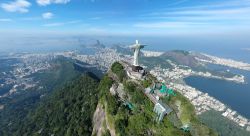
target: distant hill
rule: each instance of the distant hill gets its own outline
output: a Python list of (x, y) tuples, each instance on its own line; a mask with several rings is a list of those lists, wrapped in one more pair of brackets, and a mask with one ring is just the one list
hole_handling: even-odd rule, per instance
[(86, 48), (95, 48), (96, 49), (105, 48), (105, 45), (98, 40), (92, 40), (88, 41), (78, 41), (80, 42), (80, 46)]
[[(172, 50), (174, 51), (169, 51), (165, 52), (161, 55), (157, 57), (147, 57), (143, 56), (143, 54), (139, 55), (141, 56), (141, 63), (142, 63), (150, 68), (153, 68), (150, 66), (162, 65), (162, 66), (171, 68), (171, 65), (165, 60), (170, 60), (177, 64), (181, 65), (185, 65), (194, 68), (196, 68), (200, 66), (198, 61), (194, 58), (199, 55), (199, 57), (204, 57), (203, 55), (199, 54), (194, 55), (187, 51), (181, 50)], [(123, 47), (120, 45), (115, 45), (110, 48), (117, 50), (116, 51), (119, 53), (127, 55), (133, 55), (133, 54), (132, 50), (127, 47)]]
[(177, 64), (184, 65), (192, 67), (196, 67), (198, 66), (198, 62), (195, 58), (195, 56), (191, 55), (188, 51), (176, 50), (172, 51), (170, 51), (166, 52), (159, 57), (163, 58), (167, 58), (177, 63)]
[(103, 44), (98, 40), (96, 40), (96, 43), (92, 45), (94, 48), (105, 48), (105, 45)]
[(119, 53), (126, 55), (132, 55), (133, 54), (132, 50), (127, 47), (123, 47), (122, 45), (114, 45), (110, 48), (113, 49), (114, 49)]

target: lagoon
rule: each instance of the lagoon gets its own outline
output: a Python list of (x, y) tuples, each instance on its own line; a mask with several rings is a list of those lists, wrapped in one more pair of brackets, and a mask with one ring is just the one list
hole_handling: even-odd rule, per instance
[(242, 84), (224, 80), (209, 78), (197, 76), (190, 76), (184, 79), (187, 85), (191, 86), (205, 93), (207, 93), (211, 96), (219, 100), (223, 103), (227, 105), (232, 109), (236, 111), (247, 118), (250, 119), (250, 72), (241, 70), (239, 70), (228, 68), (229, 69), (235, 73), (243, 74), (245, 77), (246, 83)]

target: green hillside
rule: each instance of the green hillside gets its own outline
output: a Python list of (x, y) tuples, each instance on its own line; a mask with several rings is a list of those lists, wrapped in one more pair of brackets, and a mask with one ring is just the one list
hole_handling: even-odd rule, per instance
[(70, 136), (75, 135), (73, 136), (82, 135), (91, 135), (92, 131), (92, 123), (91, 119), (96, 107), (98, 100), (98, 89), (97, 91), (98, 82), (92, 78), (87, 75), (84, 75), (66, 85), (61, 89), (57, 90), (51, 95), (43, 100), (37, 108), (29, 113), (24, 122), (20, 123), (19, 127), (16, 131), (11, 134), (16, 136), (24, 135), (28, 136), (35, 135), (42, 135), (47, 136), (47, 135)]
[(79, 76), (80, 72), (76, 71), (74, 68), (72, 61), (68, 60), (64, 58), (59, 58), (52, 61), (52, 68), (48, 70), (38, 72), (33, 74), (28, 77), (32, 78), (38, 84), (37, 87), (26, 89), (28, 90), (18, 90), (18, 93), (10, 97), (1, 98), (0, 103), (5, 105), (5, 109), (0, 111), (0, 136), (2, 136), (4, 132), (7, 135), (11, 135), (13, 131), (17, 131), (16, 130), (23, 121), (24, 123), (24, 119), (27, 115), (29, 111), (37, 107), (38, 102), (44, 98), (41, 96), (46, 96), (58, 88), (62, 87), (64, 84)]
[[(104, 129), (108, 129), (112, 132), (119, 136), (136, 135), (148, 135), (163, 136), (167, 135), (172, 136), (187, 136), (191, 135), (198, 136), (200, 135), (205, 136), (216, 136), (217, 134), (212, 130), (207, 127), (200, 122), (198, 120), (194, 112), (194, 108), (190, 102), (179, 93), (169, 101), (170, 100), (165, 100), (164, 102), (169, 104), (175, 110), (171, 114), (164, 118), (162, 122), (155, 121), (156, 113), (153, 112), (154, 104), (144, 95), (143, 90), (144, 88), (142, 83), (123, 77), (122, 83), (120, 79), (120, 72), (123, 73), (123, 67), (121, 66), (118, 67), (119, 63), (114, 63), (112, 67), (110, 72), (106, 75), (100, 83), (99, 89), (100, 87), (101, 93), (100, 102), (103, 106), (106, 113), (106, 124), (103, 125)], [(124, 94), (125, 94), (123, 99), (118, 96), (119, 94), (114, 95), (110, 93), (110, 87), (114, 84), (119, 84), (123, 86)], [(190, 132), (185, 132), (180, 129), (182, 124), (189, 123), (192, 127)], [(177, 100), (180, 104), (181, 112), (180, 118), (175, 115), (179, 112), (176, 104)], [(117, 78), (114, 76), (116, 74)], [(119, 73), (116, 72), (119, 71)]]
[(208, 111), (199, 115), (199, 119), (203, 122), (208, 126), (215, 130), (219, 133), (220, 136), (250, 136), (250, 133), (236, 124), (236, 123), (228, 119), (221, 115), (221, 113), (217, 111), (211, 110), (209, 111)]

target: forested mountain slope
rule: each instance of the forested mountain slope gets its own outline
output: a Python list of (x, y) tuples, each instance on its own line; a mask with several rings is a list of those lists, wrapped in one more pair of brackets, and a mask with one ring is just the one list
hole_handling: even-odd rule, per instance
[[(16, 136), (25, 135), (29, 136), (34, 135), (45, 135), (43, 136), (52, 135), (60, 136), (65, 135), (69, 136), (76, 135), (91, 135), (92, 131), (92, 126), (91, 122), (92, 116), (95, 110), (98, 99), (98, 92), (97, 88), (98, 84), (97, 79), (95, 79), (86, 74), (66, 85), (61, 89), (56, 90), (49, 96), (40, 102), (39, 106), (34, 110), (29, 113), (24, 121), (20, 123), (19, 128), (15, 129), (12, 135), (18, 135)], [(3, 133), (0, 135), (8, 135)]]

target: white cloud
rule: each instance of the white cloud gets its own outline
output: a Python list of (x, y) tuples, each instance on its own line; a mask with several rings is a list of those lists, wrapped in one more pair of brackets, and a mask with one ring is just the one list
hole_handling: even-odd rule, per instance
[(80, 20), (72, 20), (74, 21), (63, 22), (59, 22), (53, 23), (45, 24), (42, 26), (48, 27), (52, 27), (61, 26), (65, 25), (72, 24), (80, 23), (82, 21)]
[(93, 20), (99, 20), (103, 18), (101, 17), (93, 17), (89, 19)]
[(10, 12), (16, 12), (25, 13), (29, 11), (28, 9), (31, 5), (31, 3), (26, 0), (15, 0), (15, 1), (7, 3), (5, 3), (1, 4), (1, 9), (2, 7), (5, 11)]
[(147, 14), (141, 15), (142, 21), (133, 24), (133, 27), (141, 28), (156, 29), (163, 29), (188, 30), (192, 31), (195, 29), (200, 29), (200, 31), (204, 31), (205, 29), (209, 31), (221, 29), (229, 30), (250, 29), (249, 22), (250, 24), (250, 0), (242, 0), (241, 2), (237, 0), (230, 0), (222, 2), (206, 2), (197, 5), (193, 5), (181, 7), (175, 7), (171, 8), (171, 7), (163, 9), (155, 10), (152, 12)]
[(23, 17), (25, 18), (20, 18), (20, 20), (25, 21), (35, 21), (42, 20), (42, 18), (40, 17)]
[(60, 22), (56, 22), (58, 23), (53, 23), (45, 24), (42, 26), (48, 27), (61, 26), (65, 24), (66, 23)]
[(185, 15), (202, 16), (218, 16), (218, 15), (222, 16), (229, 15), (229, 16), (236, 15), (241, 15), (245, 14), (249, 15), (250, 13), (250, 7), (239, 7), (241, 8), (225, 9), (207, 9), (185, 10), (170, 12), (165, 12), (158, 14), (161, 15), (174, 15), (172, 16), (181, 15)]
[(242, 50), (249, 51), (250, 51), (250, 48), (242, 48)]
[(169, 28), (183, 28), (191, 26), (201, 25), (205, 25), (207, 23), (202, 23), (186, 22), (153, 22), (151, 23), (138, 23), (134, 24), (134, 27), (145, 28), (152, 28), (156, 29)]
[(44, 6), (52, 4), (65, 4), (71, 1), (69, 0), (37, 0), (35, 1), (39, 4), (38, 5)]
[(65, 24), (71, 24), (80, 23), (82, 21), (80, 20), (72, 20), (74, 21), (70, 21)]
[(12, 22), (14, 20), (7, 18), (0, 18), (0, 22)]
[(50, 12), (45, 12), (47, 13), (43, 13), (42, 16), (44, 19), (51, 19), (54, 15), (54, 14)]

